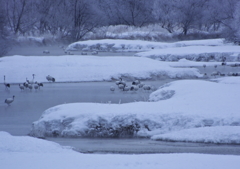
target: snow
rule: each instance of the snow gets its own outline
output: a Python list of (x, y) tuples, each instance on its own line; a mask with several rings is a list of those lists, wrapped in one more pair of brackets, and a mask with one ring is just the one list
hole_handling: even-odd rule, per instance
[(187, 46), (185, 47), (179, 47), (169, 48), (159, 49), (143, 52), (142, 52), (135, 54), (137, 56), (146, 57), (155, 59), (163, 61), (177, 61), (184, 58), (189, 60), (198, 61), (222, 61), (224, 56), (226, 59), (226, 61), (240, 61), (240, 46)]
[(240, 46), (235, 46), (230, 43), (225, 43), (223, 39), (193, 40), (195, 41), (182, 41), (169, 43), (163, 42), (152, 42), (137, 40), (126, 40), (114, 39), (116, 40), (108, 39), (102, 40), (95, 40), (81, 41), (70, 44), (65, 50), (71, 50), (94, 51), (94, 50), (101, 51), (107, 51), (118, 52), (123, 51), (128, 52), (126, 51), (131, 51), (140, 52), (134, 56), (146, 57), (163, 61), (177, 61), (184, 58), (189, 60), (200, 61), (222, 61), (224, 57), (228, 61), (240, 61)]
[(229, 77), (227, 78), (221, 78), (213, 79), (211, 80), (219, 83), (230, 84), (239, 84), (240, 86), (240, 78)]
[[(223, 46), (227, 44), (224, 43), (224, 39), (214, 39), (202, 40), (184, 41), (180, 41), (171, 43), (161, 42), (156, 42), (137, 40), (132, 40), (112, 39), (105, 39), (101, 40), (93, 40), (81, 41), (70, 44), (66, 49), (67, 50), (84, 50), (82, 49), (89, 51), (93, 50), (106, 51), (143, 51), (155, 49), (170, 48), (174, 47), (195, 46)], [(226, 45), (232, 46), (233, 45), (229, 43), (229, 44)]]
[(31, 82), (32, 78), (32, 74), (36, 74), (34, 81), (43, 82), (47, 82), (46, 76), (50, 75), (56, 79), (56, 82), (68, 82), (91, 81), (110, 81), (113, 79), (117, 79), (122, 76), (131, 79), (137, 78), (138, 79), (165, 78), (190, 78), (202, 77), (198, 70), (194, 68), (175, 68), (171, 67), (166, 63), (153, 60), (148, 58), (130, 57), (115, 57), (107, 57), (91, 56), (67, 55), (65, 56), (12, 56), (0, 58), (0, 65), (2, 70), (5, 70), (0, 72), (0, 77), (6, 76), (6, 82), (11, 83), (22, 83), (26, 81), (26, 76)]
[(6, 132), (0, 131), (0, 153), (18, 152), (19, 153), (33, 153), (31, 152), (38, 153), (49, 153), (47, 152), (56, 153), (67, 153), (71, 152), (71, 148), (69, 147), (63, 147), (58, 144), (53, 142), (47, 141), (41, 139), (37, 139), (32, 137), (26, 136), (21, 136), (15, 137)]
[[(149, 102), (139, 102), (123, 104), (108, 104), (86, 103), (75, 103), (59, 105), (46, 110), (42, 115), (39, 120), (33, 123), (30, 134), (37, 137), (53, 136), (70, 137), (137, 137), (150, 137), (161, 134), (169, 133), (175, 131), (180, 131), (186, 129), (197, 129), (203, 127), (232, 127), (232, 132), (239, 133), (234, 126), (240, 126), (240, 105), (237, 103), (240, 98), (239, 81), (239, 77), (235, 77), (236, 81), (227, 83), (219, 83), (200, 80), (180, 80), (172, 82), (160, 87), (160, 88), (149, 95)], [(214, 140), (212, 142), (225, 143), (237, 142), (231, 137), (223, 137), (222, 139)], [(201, 134), (196, 130), (197, 135)], [(227, 82), (229, 77), (225, 77)], [(233, 81), (231, 76), (229, 81)], [(201, 137), (204, 137), (204, 133), (203, 133)]]
[(153, 136), (151, 139), (155, 140), (174, 141), (195, 142), (214, 143), (234, 144), (239, 144), (240, 142), (240, 126), (219, 126), (215, 127), (204, 127), (193, 129), (187, 129), (176, 132), (172, 132), (164, 134), (158, 135)]
[(231, 155), (218, 155), (196, 154), (158, 154), (130, 155), (108, 154), (83, 154), (72, 151), (70, 148), (62, 147), (58, 144), (34, 138), (18, 136), (12, 136), (5, 132), (0, 132), (0, 154), (1, 168), (12, 169), (20, 168), (23, 169), (27, 168), (42, 169), (51, 169), (55, 168), (62, 169), (68, 169), (66, 168), (76, 169), (80, 168), (89, 169), (103, 168), (108, 169), (116, 168), (141, 169), (149, 168), (154, 169), (164, 168), (173, 169), (184, 169), (188, 168), (203, 169), (201, 168), (210, 169), (215, 168), (222, 169), (229, 168), (234, 169), (238, 169), (240, 164), (240, 157)]
[[(47, 82), (46, 76), (51, 75), (59, 82), (98, 81), (112, 81), (121, 77), (142, 79), (163, 78), (191, 78), (196, 80), (179, 80), (166, 84), (150, 94), (148, 102), (138, 102), (122, 104), (73, 103), (58, 105), (45, 110), (39, 120), (33, 122), (30, 135), (43, 138), (47, 136), (78, 137), (146, 137), (156, 140), (221, 143), (240, 143), (240, 107), (239, 103), (240, 97), (240, 77), (224, 77), (213, 79), (209, 81), (195, 79), (203, 77), (196, 68), (180, 68), (182, 66), (196, 66), (220, 64), (216, 62), (195, 62), (200, 55), (207, 61), (216, 61), (223, 56), (232, 61), (236, 61), (239, 56), (239, 47), (229, 44), (225, 44), (222, 39), (211, 39), (213, 40), (187, 41), (168, 43), (117, 40), (106, 40), (77, 42), (69, 45), (67, 50), (77, 50), (128, 51), (148, 51), (137, 55), (145, 57), (117, 57), (81, 56), (77, 55), (71, 56), (14, 56), (0, 58), (0, 72), (0, 76), (6, 76), (6, 83), (23, 83), (27, 78), (31, 81), (33, 72), (36, 76), (34, 80), (40, 82)], [(90, 154), (83, 154), (73, 151), (71, 147), (64, 147), (48, 141), (27, 136), (12, 136), (5, 132), (0, 132), (0, 167), (9, 169), (22, 168), (50, 169), (55, 168), (63, 169), (68, 168), (84, 168), (88, 169), (97, 168), (125, 168), (134, 169), (149, 168), (153, 169), (166, 168), (172, 169), (191, 168), (202, 169), (215, 168), (222, 169), (229, 168), (236, 169), (240, 166), (240, 156), (224, 155), (189, 154), (150, 154), (146, 155)], [(177, 62), (164, 62), (147, 58), (153, 53), (157, 58), (161, 52), (172, 55), (170, 60), (180, 60)], [(210, 53), (217, 57), (209, 59)], [(194, 59), (187, 60), (191, 54)], [(177, 65), (179, 68), (172, 68)]]

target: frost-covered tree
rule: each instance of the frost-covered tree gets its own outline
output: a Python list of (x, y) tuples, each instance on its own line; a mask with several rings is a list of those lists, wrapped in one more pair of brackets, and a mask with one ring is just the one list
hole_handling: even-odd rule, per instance
[[(10, 47), (9, 38), (9, 34), (7, 30), (7, 27), (6, 12), (3, 6), (0, 6), (0, 57), (4, 55), (8, 52), (8, 50)], [(3, 0), (0, 0), (0, 4), (4, 3), (3, 2)]]
[(163, 28), (167, 29), (171, 34), (175, 28), (181, 29), (184, 35), (186, 35), (190, 29), (198, 27), (201, 25), (202, 18), (203, 16), (203, 12), (205, 8), (205, 5), (208, 0), (155, 0), (153, 13), (154, 13), (155, 18), (159, 21)]
[(69, 10), (71, 23), (71, 30), (70, 34), (72, 39), (75, 40), (79, 40), (85, 36), (88, 33), (98, 26), (101, 21), (101, 16), (98, 16), (97, 13), (95, 6), (93, 5), (96, 0), (69, 0), (68, 3)]
[(14, 32), (14, 34), (22, 33), (23, 34), (30, 30), (32, 27), (34, 23), (33, 22), (32, 16), (33, 10), (32, 11), (33, 0), (4, 0), (3, 2), (2, 0), (2, 5), (5, 7), (6, 15), (7, 20), (9, 28)]
[(208, 0), (188, 0), (180, 1), (182, 0), (177, 0), (176, 3), (175, 7), (178, 12), (178, 16), (177, 21), (178, 19), (178, 24), (182, 29), (184, 35), (186, 35), (188, 33), (189, 29), (197, 27), (199, 25), (202, 18), (202, 12), (204, 8), (204, 6), (207, 1)]
[(100, 5), (105, 14), (108, 18), (110, 24), (121, 24), (135, 26), (142, 26), (150, 23), (153, 21), (152, 12), (153, 4), (154, 0), (113, 0), (115, 1), (109, 0), (100, 0)]
[(155, 0), (153, 7), (153, 15), (157, 21), (161, 24), (162, 28), (165, 28), (169, 33), (173, 33), (175, 28), (177, 27), (177, 16), (178, 14), (174, 7), (175, 3), (174, 1), (164, 0)]
[(233, 38), (234, 42), (240, 45), (240, 2), (238, 2), (235, 7), (234, 16), (234, 18), (231, 25), (233, 30), (233, 36), (234, 34)]

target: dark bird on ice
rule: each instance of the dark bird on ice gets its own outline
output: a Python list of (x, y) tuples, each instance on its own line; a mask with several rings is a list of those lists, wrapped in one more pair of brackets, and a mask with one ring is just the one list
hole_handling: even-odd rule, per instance
[(9, 98), (5, 99), (5, 103), (9, 105), (14, 101), (15, 95), (14, 97), (14, 94), (12, 98)]

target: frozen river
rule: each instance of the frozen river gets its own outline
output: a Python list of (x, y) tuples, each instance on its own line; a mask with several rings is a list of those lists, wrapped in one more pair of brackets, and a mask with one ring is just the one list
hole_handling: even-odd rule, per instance
[[(113, 94), (109, 89), (110, 85), (114, 85), (114, 82), (87, 82), (83, 83), (45, 83), (43, 88), (39, 91), (21, 91), (17, 85), (12, 85), (9, 91), (5, 90), (3, 83), (0, 93), (0, 101), (10, 96), (15, 95), (16, 99), (12, 105), (8, 106), (2, 102), (0, 105), (0, 130), (9, 132), (13, 135), (20, 136), (27, 135), (30, 130), (32, 122), (38, 120), (44, 110), (57, 105), (67, 103), (80, 102), (113, 103), (124, 103), (138, 101), (145, 101), (148, 97), (149, 93), (141, 91), (133, 93), (132, 92), (124, 93), (122, 91), (116, 90)], [(235, 154), (240, 155), (240, 145), (222, 145), (210, 144), (188, 143), (154, 141), (147, 139), (109, 139), (71, 138), (47, 138), (47, 140), (53, 141), (63, 145), (74, 147), (76, 151), (87, 153), (121, 153), (125, 154), (128, 153), (132, 154), (155, 153), (197, 153), (220, 154)], [(144, 82), (153, 85), (157, 87), (173, 80), (169, 79), (168, 80), (150, 81)]]
[[(13, 84), (10, 90), (5, 90), (5, 86), (1, 83), (0, 92), (0, 100), (3, 100), (0, 104), (0, 131), (6, 131), (13, 135), (19, 136), (23, 136), (28, 134), (30, 130), (32, 122), (38, 120), (44, 110), (57, 105), (61, 104), (79, 102), (86, 102), (105, 103), (109, 104), (114, 103), (125, 103), (139, 101), (145, 101), (148, 99), (149, 93), (141, 91), (135, 92), (124, 92), (117, 90), (114, 93), (109, 90), (110, 86), (115, 85), (114, 82), (82, 82), (80, 83), (44, 83), (44, 87), (37, 91), (21, 91), (18, 86), (18, 84)], [(154, 141), (147, 139), (93, 139), (85, 138), (81, 139), (71, 138), (46, 138), (49, 140), (68, 146), (73, 146), (77, 151), (85, 153), (129, 153), (133, 154), (150, 153), (197, 153), (220, 154), (235, 154), (240, 155), (240, 145), (224, 145), (208, 144), (188, 143), (170, 142)], [(29, 50), (19, 47), (9, 52), (9, 55), (13, 55), (17, 54), (30, 56), (35, 55), (43, 55), (42, 51), (48, 48), (42, 47), (32, 48)], [(166, 83), (173, 81), (173, 79), (164, 79), (166, 80), (146, 81), (144, 83), (155, 86), (156, 88)], [(240, 67), (223, 67), (219, 66), (218, 68), (222, 73), (235, 72), (240, 72)], [(16, 95), (14, 103), (10, 106), (4, 105), (4, 100), (12, 95)], [(212, 66), (207, 68), (198, 67), (201, 72), (209, 74), (216, 69)], [(61, 55), (64, 53), (57, 47), (51, 47), (51, 55)], [(130, 56), (134, 53), (123, 53), (125, 54), (114, 53), (113, 56), (118, 55)], [(100, 55), (105, 56), (110, 54), (104, 53), (100, 53)]]
[[(21, 91), (17, 83), (11, 86), (10, 90), (5, 90), (5, 87), (2, 83), (2, 87), (0, 91), (0, 100), (2, 100), (2, 103), (0, 103), (0, 130), (9, 132), (14, 135), (27, 135), (31, 126), (32, 122), (38, 120), (41, 115), (43, 111), (49, 108), (60, 104), (80, 102), (108, 103), (125, 103), (137, 101), (143, 101), (148, 100), (149, 92), (140, 91), (136, 92), (123, 92), (118, 90), (111, 92), (109, 87), (116, 84), (113, 82), (84, 82), (82, 83), (44, 83), (44, 87), (39, 90), (35, 90), (29, 91), (30, 90)], [(169, 80), (153, 81), (148, 81), (144, 83), (150, 84), (157, 87), (173, 80)], [(15, 94), (15, 99), (11, 106), (7, 106), (4, 102), (5, 99), (13, 96)]]

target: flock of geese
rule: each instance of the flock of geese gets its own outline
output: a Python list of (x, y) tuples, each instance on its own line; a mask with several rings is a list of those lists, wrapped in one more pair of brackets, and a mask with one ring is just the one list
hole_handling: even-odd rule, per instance
[[(135, 80), (129, 85), (128, 86), (126, 82), (121, 79), (123, 78), (118, 78), (121, 80), (116, 81), (115, 84), (116, 84), (118, 89), (121, 91), (135, 91), (135, 92), (141, 89), (144, 89), (142, 90), (147, 91), (154, 90), (154, 87), (150, 85), (145, 84), (139, 81), (140, 80)], [(110, 89), (110, 91), (114, 92), (115, 90), (115, 86), (111, 86)]]
[[(225, 74), (219, 71), (217, 71), (217, 67), (219, 66), (215, 65), (214, 64), (215, 71), (213, 71), (210, 75), (215, 77), (218, 76), (240, 76), (240, 72), (234, 72), (236, 73), (232, 72), (228, 72), (227, 74)], [(240, 67), (240, 64), (236, 63), (228, 66), (235, 67)], [(223, 63), (220, 65), (225, 66), (228, 64), (226, 62), (221, 62)], [(203, 68), (206, 69), (206, 65), (204, 64), (203, 63)], [(205, 76), (207, 76), (207, 73), (204, 73)]]
[[(43, 83), (38, 83), (36, 80), (34, 83), (35, 74), (32, 75), (33, 77), (32, 81), (29, 81), (26, 77), (26, 82), (25, 82), (21, 84), (19, 84), (19, 87), (21, 91), (22, 91), (27, 89), (31, 91), (32, 89), (39, 90), (41, 86), (42, 87), (43, 87)], [(5, 102), (8, 106), (9, 105), (14, 101), (15, 96), (14, 95), (10, 98), (5, 99), (4, 103)], [(9, 84), (11, 83), (6, 83), (6, 77), (4, 74), (4, 81), (5, 89), (8, 90), (9, 90), (11, 85)], [(55, 78), (49, 75), (45, 77), (47, 78), (46, 79), (50, 82), (55, 82)]]

